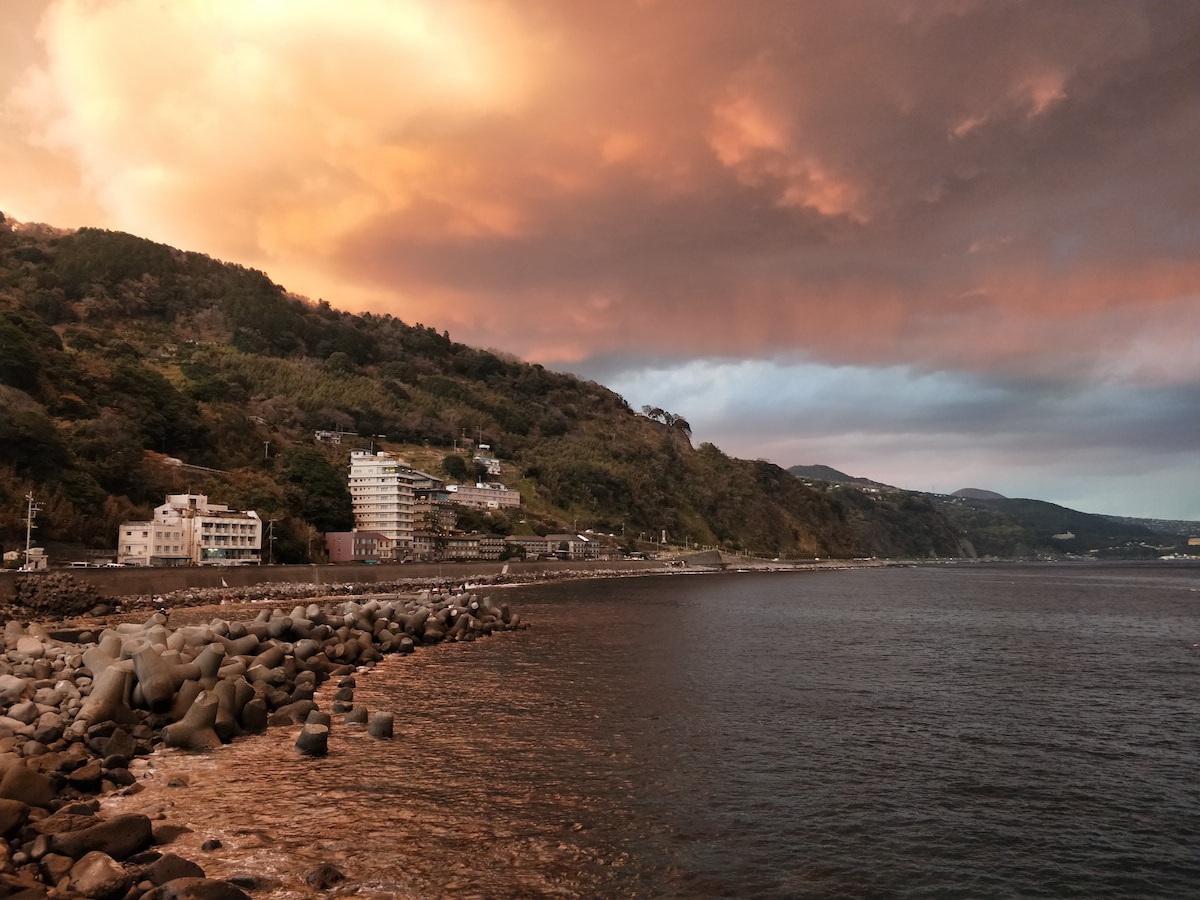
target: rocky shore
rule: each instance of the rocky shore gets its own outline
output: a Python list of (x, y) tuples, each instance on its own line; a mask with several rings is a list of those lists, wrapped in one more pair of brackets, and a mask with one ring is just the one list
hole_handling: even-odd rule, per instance
[[(346, 725), (364, 726), (373, 739), (388, 740), (392, 733), (391, 714), (354, 706), (355, 673), (393, 653), (409, 653), (424, 645), (481, 638), (498, 631), (525, 627), (517, 613), (464, 586), (375, 585), (367, 597), (358, 586), (261, 585), (238, 591), (185, 591), (172, 595), (123, 598), (114, 606), (79, 593), (57, 621), (27, 621), (8, 615), (0, 669), (0, 897), (117, 900), (225, 900), (268, 888), (252, 874), (223, 880), (205, 877), (203, 865), (170, 852), (170, 845), (186, 828), (140, 814), (101, 816), (100, 796), (141, 789), (130, 765), (163, 746), (200, 753), (273, 726), (301, 726), (294, 750), (305, 757), (325, 755), (334, 714)], [(334, 866), (324, 866), (307, 874), (314, 893), (330, 888), (344, 877)], [(330, 711), (318, 708), (317, 689), (326, 684), (335, 689)], [(37, 612), (43, 601), (24, 594), (16, 611)]]

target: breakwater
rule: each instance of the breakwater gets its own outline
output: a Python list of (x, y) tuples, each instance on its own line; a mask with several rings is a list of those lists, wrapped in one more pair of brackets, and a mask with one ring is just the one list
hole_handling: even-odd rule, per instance
[(526, 562), (471, 561), (438, 563), (364, 565), (295, 565), (154, 567), (54, 569), (47, 572), (23, 573), (12, 570), (0, 571), (0, 603), (10, 602), (22, 581), (38, 580), (56, 572), (68, 574), (74, 579), (93, 588), (100, 597), (114, 599), (143, 594), (158, 594), (197, 589), (243, 589), (266, 583), (322, 586), (349, 583), (368, 585), (402, 581), (436, 582), (453, 585), (490, 579), (530, 580), (545, 577), (564, 577), (573, 573), (600, 576), (616, 573), (641, 574), (663, 567), (664, 562), (657, 560), (546, 560)]
[[(180, 834), (180, 826), (136, 814), (101, 817), (99, 797), (107, 792), (139, 790), (130, 763), (162, 746), (201, 753), (272, 726), (302, 726), (294, 751), (303, 756), (323, 756), (331, 727), (364, 727), (375, 740), (391, 738), (392, 713), (379, 710), (372, 716), (354, 702), (355, 673), (393, 653), (411, 653), (422, 645), (479, 639), (496, 631), (523, 628), (521, 617), (507, 606), (470, 592), (439, 594), (426, 591), (417, 594), (351, 598), (261, 610), (253, 618), (192, 621), (157, 611), (141, 621), (109, 624), (96, 631), (51, 632), (43, 624), (9, 621), (4, 630), (5, 649), (0, 668), (0, 895), (30, 897), (144, 898), (238, 898), (260, 885), (249, 875), (239, 884), (206, 877), (200, 864), (160, 849)], [(311, 873), (314, 890), (334, 884), (341, 874), (329, 866)], [(317, 689), (330, 680), (337, 688), (330, 711), (318, 708)]]

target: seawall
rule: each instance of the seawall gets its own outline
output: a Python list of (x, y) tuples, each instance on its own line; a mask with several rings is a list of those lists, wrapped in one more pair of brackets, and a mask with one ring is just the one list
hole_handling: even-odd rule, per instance
[[(521, 575), (538, 572), (606, 570), (631, 572), (661, 568), (664, 562), (656, 560), (591, 560), (579, 561), (496, 562), (492, 561), (415, 564), (379, 564), (180, 567), (174, 568), (52, 569), (47, 571), (66, 573), (91, 586), (103, 597), (164, 593), (191, 588), (242, 588), (264, 583), (367, 584), (415, 579), (443, 578), (448, 582), (461, 583), (475, 578), (504, 574)], [(12, 600), (17, 577), (38, 577), (40, 573), (24, 573), (0, 571), (0, 604)]]

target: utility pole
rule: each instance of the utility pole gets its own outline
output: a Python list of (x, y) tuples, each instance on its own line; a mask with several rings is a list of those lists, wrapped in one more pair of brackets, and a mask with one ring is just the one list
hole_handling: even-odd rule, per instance
[(269, 441), (264, 441), (264, 459), (269, 458), (269, 449), (271, 442)]
[(32, 531), (36, 526), (33, 525), (34, 518), (43, 506), (35, 501), (33, 493), (29, 492), (26, 496), (27, 506), (27, 531), (24, 568), (29, 571), (30, 565), (30, 554), (32, 543)]
[(275, 540), (274, 527), (277, 520), (274, 519), (269, 520), (268, 533), (268, 547), (269, 557), (268, 564), (273, 566), (273, 547)]

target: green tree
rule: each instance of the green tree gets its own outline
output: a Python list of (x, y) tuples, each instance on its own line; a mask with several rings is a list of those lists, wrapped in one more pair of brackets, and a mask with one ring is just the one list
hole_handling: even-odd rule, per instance
[(329, 354), (324, 364), (325, 370), (331, 373), (348, 373), (353, 371), (355, 367), (354, 361), (349, 354), (339, 350)]
[(321, 452), (311, 445), (299, 444), (287, 451), (283, 458), (281, 479), (284, 483), (285, 496), (292, 511), (323, 532), (350, 530), (354, 523), (351, 498), (345, 479)]
[(0, 383), (31, 392), (37, 388), (40, 365), (40, 355), (35, 345), (17, 325), (9, 321), (0, 320), (0, 347), (4, 348), (0, 356)]
[(442, 461), (442, 469), (451, 480), (463, 481), (467, 475), (467, 466), (465, 460), (460, 456), (456, 454), (447, 454)]
[(22, 400), (19, 394), (0, 391), (0, 463), (7, 463), (22, 475), (37, 479), (52, 479), (72, 461), (70, 451), (55, 423), (39, 408)]
[(509, 542), (504, 542), (499, 559), (503, 561), (512, 559), (519, 560), (525, 560), (527, 553), (526, 548), (522, 545), (516, 544)]

